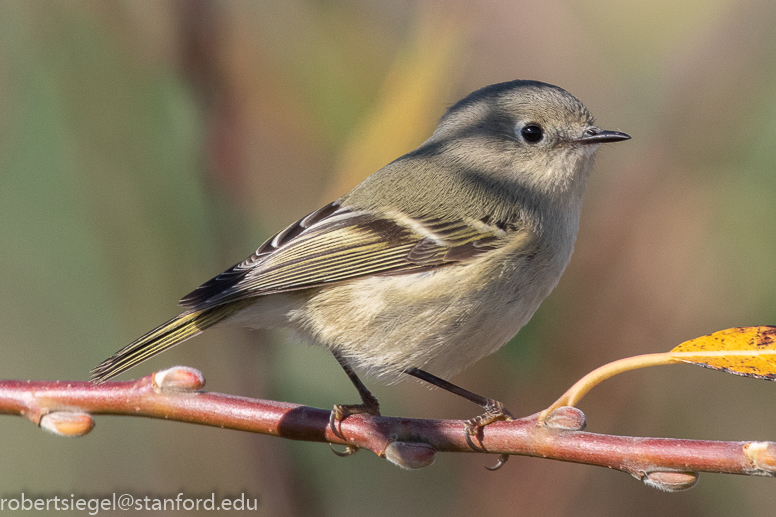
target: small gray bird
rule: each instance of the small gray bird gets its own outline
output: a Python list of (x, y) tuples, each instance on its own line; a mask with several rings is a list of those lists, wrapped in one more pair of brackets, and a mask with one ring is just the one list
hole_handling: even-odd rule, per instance
[(527, 323), (543, 300), (557, 284), (570, 259), (578, 229), (583, 196), (598, 144), (629, 140), (628, 134), (595, 128), (592, 116), (579, 100), (559, 87), (539, 82), (520, 80), (496, 84), (477, 90), (448, 109), (432, 136), (423, 145), (377, 171), (341, 198), (295, 222), (260, 246), (254, 254), (197, 288), (179, 302), (187, 310), (121, 349), (93, 370), (93, 382), (101, 383), (137, 364), (212, 327), (291, 328), (309, 341), (329, 348), (360, 394), (362, 405), (335, 405), (331, 424), (357, 412), (379, 415), (379, 405), (350, 365), (392, 381), (410, 375), (462, 396), (486, 409), (486, 413), (467, 422), (467, 432), (476, 433), (477, 427), (512, 417), (499, 402), (475, 394), (443, 380), (498, 349)]

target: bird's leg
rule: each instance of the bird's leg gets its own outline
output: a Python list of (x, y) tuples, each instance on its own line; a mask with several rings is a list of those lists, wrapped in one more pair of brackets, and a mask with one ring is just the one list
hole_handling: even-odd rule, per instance
[(344, 405), (335, 404), (330, 417), (330, 425), (333, 432), (342, 438), (342, 434), (334, 423), (341, 423), (348, 415), (365, 413), (375, 416), (380, 416), (379, 406), (379, 402), (366, 387), (356, 374), (346, 359), (336, 351), (332, 351), (334, 356), (349, 378), (357, 390), (362, 400), (362, 404)]
[(484, 408), (486, 411), (483, 415), (475, 417), (466, 421), (465, 428), (468, 435), (476, 435), (479, 428), (484, 427), (494, 422), (503, 420), (507, 421), (515, 419), (504, 406), (501, 402), (483, 397), (462, 388), (445, 380), (417, 368), (411, 368), (404, 371), (408, 374), (466, 399)]

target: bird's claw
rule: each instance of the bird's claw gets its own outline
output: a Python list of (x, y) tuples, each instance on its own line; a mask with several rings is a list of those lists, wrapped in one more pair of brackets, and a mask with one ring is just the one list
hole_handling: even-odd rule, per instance
[[(514, 420), (513, 416), (504, 406), (504, 404), (495, 400), (489, 399), (485, 408), (486, 412), (482, 415), (473, 418), (466, 421), (464, 425), (467, 434), (473, 436), (478, 434), (479, 429), (497, 421), (509, 421)], [(500, 468), (500, 464), (496, 466)]]
[[(369, 414), (373, 416), (380, 416), (379, 405), (377, 399), (371, 396), (363, 398), (363, 404), (349, 405), (342, 405), (336, 404), (331, 411), (329, 421), (329, 425), (334, 435), (344, 440), (345, 438), (341, 430), (341, 422), (348, 416), (355, 414)], [(330, 442), (331, 449), (337, 456), (344, 457), (350, 456), (358, 451), (359, 447), (351, 445), (347, 445), (344, 451), (337, 451)]]
[(344, 439), (344, 435), (342, 435), (341, 430), (336, 424), (341, 422), (345, 417), (345, 411), (342, 405), (334, 405), (333, 409), (330, 414), (329, 425), (333, 433), (337, 436)]
[(509, 454), (504, 453), (500, 455), (499, 456), (497, 463), (492, 467), (485, 466), (484, 469), (485, 468), (490, 471), (495, 471), (500, 469), (509, 459)]
[(347, 445), (344, 451), (339, 451), (334, 448), (334, 444), (329, 443), (330, 447), (334, 454), (340, 457), (346, 457), (356, 453), (360, 449), (357, 446)]
[(330, 415), (329, 425), (334, 435), (344, 440), (345, 438), (341, 431), (341, 424), (344, 419), (353, 414), (368, 414), (374, 416), (381, 416), (379, 409), (379, 404), (376, 398), (370, 395), (369, 397), (363, 397), (363, 404), (345, 405), (335, 404)]

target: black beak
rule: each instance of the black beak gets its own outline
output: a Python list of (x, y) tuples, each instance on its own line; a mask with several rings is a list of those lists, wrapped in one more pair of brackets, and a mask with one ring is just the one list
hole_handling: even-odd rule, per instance
[(616, 142), (631, 139), (630, 135), (622, 132), (609, 130), (603, 130), (596, 128), (588, 128), (582, 137), (574, 141), (575, 143), (590, 144), (596, 144)]

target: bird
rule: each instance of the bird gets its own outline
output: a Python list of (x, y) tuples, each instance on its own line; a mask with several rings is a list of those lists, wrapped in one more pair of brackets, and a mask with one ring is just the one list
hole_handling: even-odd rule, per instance
[(389, 163), (338, 199), (296, 221), (264, 242), (252, 255), (204, 283), (179, 301), (185, 311), (132, 342), (92, 369), (92, 381), (100, 384), (144, 361), (213, 327), (288, 328), (307, 341), (329, 349), (362, 398), (360, 404), (335, 404), (331, 414), (332, 427), (354, 413), (380, 416), (379, 403), (360, 378), (356, 369), (388, 383), (413, 377), (463, 397), (483, 408), (486, 413), (465, 421), (466, 433), (475, 434), (480, 427), (513, 417), (501, 402), (475, 394), (446, 379), (497, 350), (518, 333), (557, 284), (571, 257), (579, 226), (583, 196), (599, 145), (631, 139), (625, 132), (596, 128), (592, 115), (578, 99), (560, 87), (538, 81), (516, 80), (482, 87), (448, 108), (431, 136), (416, 149)]

